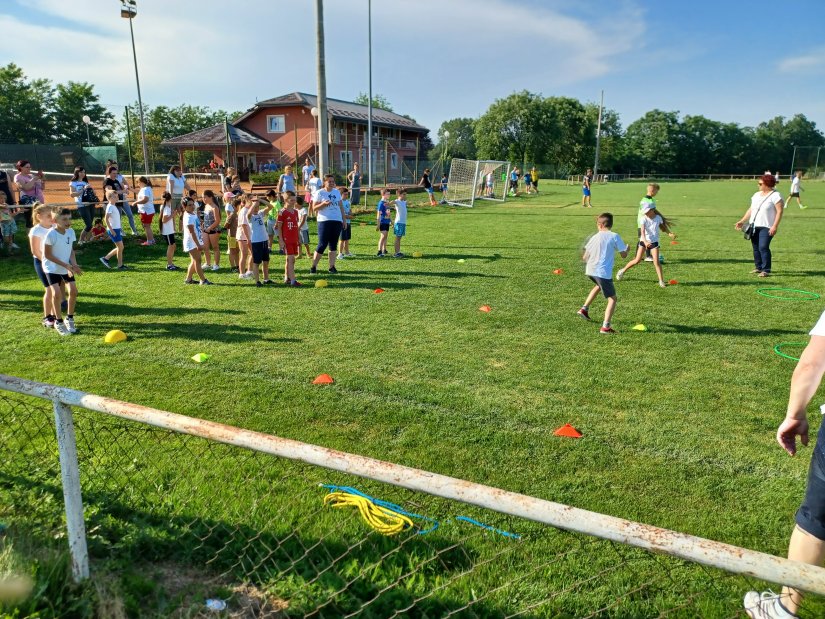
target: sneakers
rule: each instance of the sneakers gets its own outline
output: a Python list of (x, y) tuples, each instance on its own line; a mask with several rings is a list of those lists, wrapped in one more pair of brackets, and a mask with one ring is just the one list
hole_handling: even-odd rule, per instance
[(288, 278), (286, 277), (284, 277), (283, 281), (284, 285), (288, 285), (290, 283)]
[(216, 264), (212, 266), (211, 270), (214, 271), (218, 271), (220, 267), (218, 267), (220, 266)]
[(337, 274), (338, 272), (335, 266), (328, 268), (328, 272), (331, 274)]
[(153, 244), (148, 241), (145, 241), (139, 244), (142, 246), (149, 246)]
[(270, 279), (266, 279), (263, 281), (263, 285), (274, 285), (274, 282)]
[(654, 261), (652, 257), (653, 256), (646, 256), (644, 259), (645, 262), (652, 262)]
[(659, 281), (658, 283), (659, 287), (664, 288), (668, 287), (667, 286), (667, 284), (663, 281)]
[(246, 272), (238, 275), (238, 278), (241, 279), (251, 279), (253, 276), (251, 272)]
[(197, 284), (200, 282), (197, 282), (191, 279), (185, 279), (184, 282), (184, 284)]
[(356, 255), (350, 252), (349, 251), (346, 255), (347, 258), (352, 258), (356, 257)]
[(400, 258), (404, 257), (404, 253), (400, 252), (398, 252), (394, 254), (395, 259), (396, 258)]
[(343, 253), (337, 256), (338, 259), (341, 260), (345, 259), (347, 256), (347, 254), (343, 254)]
[(262, 285), (261, 281), (256, 281), (255, 284), (257, 288), (263, 287), (263, 283)]
[(621, 281), (623, 278), (625, 273), (624, 269), (621, 269), (617, 271), (616, 275), (616, 279), (617, 281)]
[(53, 317), (49, 316), (43, 318), (42, 323), (43, 327), (46, 328), (54, 328), (55, 324), (55, 321)]
[(310, 270), (310, 274), (316, 274), (317, 272), (317, 268), (315, 267), (311, 267)]
[(14, 250), (18, 250), (21, 248), (14, 242), (13, 241), (10, 245), (10, 249)]
[(62, 336), (66, 336), (70, 335), (70, 333), (64, 322), (60, 321), (55, 321), (54, 327), (57, 332)]
[(130, 268), (126, 265), (124, 264), (117, 267), (117, 270), (121, 271), (125, 271), (129, 269)]
[(167, 271), (176, 271), (181, 270), (180, 268), (175, 265), (167, 265), (166, 268)]
[(591, 320), (588, 310), (582, 308), (577, 311), (577, 315), (586, 320)]
[(301, 283), (296, 280), (293, 280), (289, 285), (292, 287), (301, 287), (302, 285)]
[(380, 251), (378, 251), (376, 255), (378, 257), (383, 257), (384, 253)]
[(74, 319), (68, 317), (63, 320), (63, 324), (64, 324), (69, 333), (73, 334), (77, 332), (75, 325)]
[(616, 334), (616, 331), (610, 327), (606, 327), (602, 326), (600, 329), (599, 333), (605, 335), (611, 335)]
[(750, 591), (745, 594), (743, 602), (746, 613), (752, 619), (797, 619), (797, 615), (788, 612), (785, 608), (780, 605), (780, 595), (769, 590), (761, 593), (754, 591)]
[(799, 203), (799, 208), (802, 210), (809, 208), (808, 207), (804, 205), (800, 204)]
[(213, 283), (207, 279), (203, 279), (200, 283), (200, 285), (213, 285)]
[(239, 273), (239, 269), (237, 267), (233, 267), (230, 269), (230, 273)]
[(111, 268), (110, 264), (107, 258), (103, 257), (100, 257), (99, 259), (102, 264), (107, 268)]

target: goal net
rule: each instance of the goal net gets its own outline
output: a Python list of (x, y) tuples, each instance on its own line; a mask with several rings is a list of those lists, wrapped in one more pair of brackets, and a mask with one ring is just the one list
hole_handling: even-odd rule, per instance
[(448, 180), (447, 203), (459, 206), (472, 207), (477, 199), (505, 202), (510, 168), (510, 163), (503, 161), (452, 159)]

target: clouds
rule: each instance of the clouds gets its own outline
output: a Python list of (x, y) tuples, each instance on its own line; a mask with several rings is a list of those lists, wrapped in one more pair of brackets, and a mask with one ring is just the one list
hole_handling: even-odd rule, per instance
[(800, 73), (800, 74), (814, 72), (820, 73), (825, 67), (825, 47), (820, 47), (814, 49), (807, 53), (800, 55), (788, 57), (782, 60), (777, 64), (777, 68), (780, 72), (789, 74)]

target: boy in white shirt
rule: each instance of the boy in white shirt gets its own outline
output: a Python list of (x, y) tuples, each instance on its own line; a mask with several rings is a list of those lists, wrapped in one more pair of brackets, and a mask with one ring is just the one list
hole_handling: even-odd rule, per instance
[(589, 239), (582, 258), (587, 263), (586, 274), (595, 284), (588, 295), (584, 304), (577, 313), (581, 318), (590, 321), (589, 307), (601, 291), (607, 300), (607, 305), (600, 334), (612, 335), (616, 333), (611, 326), (611, 321), (617, 302), (617, 298), (612, 278), (612, 273), (616, 251), (624, 258), (628, 255), (628, 246), (617, 233), (612, 232), (613, 218), (612, 213), (603, 213), (597, 217), (598, 232)]
[[(251, 203), (249, 214), (249, 242), (252, 259), (252, 271), (257, 287), (274, 284), (269, 277), (270, 248), (265, 221), (269, 213), (274, 207), (273, 203), (262, 197), (257, 197)], [(260, 281), (261, 264), (265, 281)]]
[(338, 256), (339, 259), (354, 257), (354, 254), (350, 253), (349, 244), (351, 239), (353, 215), (351, 213), (351, 206), (349, 190), (343, 187), (340, 192), (342, 199), (341, 204), (344, 211), (344, 219), (348, 225), (342, 229), (340, 237), (340, 250)]
[(797, 170), (792, 179), (790, 193), (786, 201), (786, 208), (790, 203), (791, 198), (796, 198), (799, 208), (804, 210), (806, 207), (801, 203), (800, 194), (802, 190), (801, 185), (801, 178), (803, 174), (802, 170)]
[(182, 199), (181, 204), (184, 210), (182, 222), (183, 234), (183, 248), (190, 256), (190, 263), (187, 270), (185, 284), (196, 284), (193, 278), (194, 274), (198, 275), (200, 285), (209, 285), (213, 284), (204, 275), (201, 258), (204, 247), (202, 236), (200, 219), (197, 214), (195, 201), (188, 197)]
[[(62, 336), (75, 333), (74, 313), (77, 296), (75, 277), (84, 273), (77, 263), (73, 245), (76, 240), (75, 232), (71, 227), (71, 213), (70, 209), (62, 208), (55, 219), (56, 227), (48, 232), (43, 240), (43, 260), (42, 267), (48, 283), (52, 290), (52, 313), (54, 317), (56, 331)], [(62, 294), (60, 285), (65, 282), (67, 288), (68, 304), (66, 320), (63, 319), (61, 310)]]
[(121, 215), (117, 204), (118, 196), (117, 190), (112, 189), (106, 190), (107, 203), (104, 216), (104, 221), (109, 236), (116, 247), (103, 257), (100, 258), (101, 263), (107, 268), (111, 268), (109, 261), (112, 256), (117, 255), (118, 266), (117, 270), (126, 270), (127, 268), (123, 261), (124, 248), (121, 224)]
[(308, 220), (308, 209), (305, 202), (303, 202), (298, 210), (299, 220), (299, 247), (298, 258), (301, 258), (300, 249), (302, 245), (307, 258), (312, 259), (312, 253), (310, 247), (309, 229)]
[(393, 203), (396, 211), (393, 230), (395, 238), (394, 247), (395, 250), (394, 257), (399, 258), (405, 255), (400, 251), (401, 245), (401, 239), (405, 236), (407, 220), (407, 194), (405, 190), (399, 190), (397, 199)]

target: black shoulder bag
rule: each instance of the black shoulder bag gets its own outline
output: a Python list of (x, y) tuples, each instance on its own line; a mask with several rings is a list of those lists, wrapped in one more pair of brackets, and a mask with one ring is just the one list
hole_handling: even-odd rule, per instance
[(755, 231), (755, 221), (759, 211), (764, 204), (771, 196), (776, 191), (772, 191), (768, 196), (766, 196), (760, 204), (750, 220), (743, 230), (743, 235), (745, 240), (751, 240), (752, 237)]

